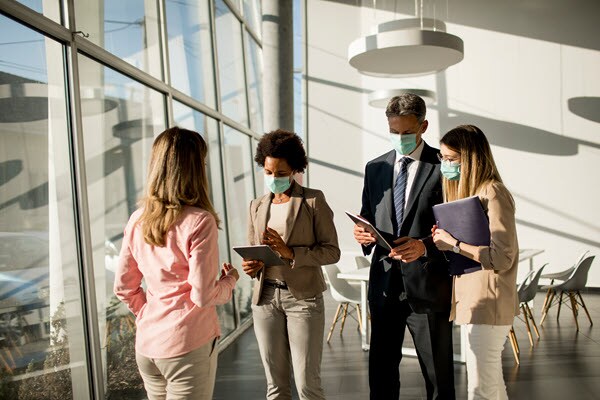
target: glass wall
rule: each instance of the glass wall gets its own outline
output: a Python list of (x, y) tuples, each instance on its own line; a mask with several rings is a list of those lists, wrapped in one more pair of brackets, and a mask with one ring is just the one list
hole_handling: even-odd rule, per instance
[[(260, 29), (260, 1), (186, 0), (168, 1), (142, 0), (86, 0), (78, 1), (5, 0), (0, 3), (0, 73), (0, 238), (0, 358), (0, 399), (142, 399), (146, 397), (134, 360), (135, 318), (112, 294), (114, 275), (125, 224), (144, 193), (146, 171), (153, 139), (167, 127), (177, 125), (198, 131), (209, 144), (210, 194), (222, 221), (219, 237), (220, 260), (241, 267), (241, 260), (232, 256), (231, 246), (245, 244), (249, 203), (262, 189), (262, 171), (255, 170), (251, 152), (262, 132), (262, 75)], [(231, 302), (217, 309), (224, 337), (249, 325), (252, 282), (243, 273)], [(73, 38), (72, 31), (82, 31)]]
[(61, 44), (1, 15), (0, 17), (0, 51), (1, 55), (0, 70), (0, 399), (35, 399), (51, 387), (55, 398), (87, 399), (89, 394), (80, 275), (81, 267), (78, 255), (72, 186), (71, 157), (63, 64), (64, 49)]

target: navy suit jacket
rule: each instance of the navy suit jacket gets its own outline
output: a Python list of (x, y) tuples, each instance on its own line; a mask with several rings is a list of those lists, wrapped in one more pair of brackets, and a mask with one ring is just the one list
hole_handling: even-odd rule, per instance
[[(420, 161), (411, 189), (406, 206), (404, 220), (400, 229), (400, 236), (408, 236), (418, 239), (423, 239), (427, 249), (427, 256), (410, 263), (405, 263), (387, 258), (389, 251), (378, 245), (362, 246), (365, 256), (374, 251), (371, 264), (369, 286), (369, 302), (374, 305), (382, 305), (387, 297), (398, 296), (403, 290), (411, 307), (415, 313), (445, 312), (450, 310), (451, 280), (444, 256), (435, 246), (431, 239), (431, 229), (435, 222), (432, 206), (443, 202), (441, 182), (440, 163), (436, 155), (438, 151), (424, 143)], [(371, 161), (366, 165), (362, 201), (361, 215), (369, 221), (391, 241), (396, 238), (394, 232), (393, 179), (393, 174), (396, 152), (393, 150)]]

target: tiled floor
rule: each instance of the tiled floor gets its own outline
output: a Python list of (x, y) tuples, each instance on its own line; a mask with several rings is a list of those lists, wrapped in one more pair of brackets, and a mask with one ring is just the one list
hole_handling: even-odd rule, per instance
[[(514, 325), (521, 349), (521, 366), (516, 366), (508, 340), (503, 355), (504, 373), (510, 400), (541, 399), (591, 400), (600, 398), (600, 328), (591, 327), (583, 311), (579, 317), (581, 330), (576, 332), (571, 311), (563, 307), (559, 324), (556, 320), (556, 309), (552, 309), (549, 316), (540, 330), (541, 338), (534, 348), (530, 348), (524, 323), (516, 319)], [(343, 335), (339, 336), (337, 327), (329, 345), (325, 344), (322, 367), (322, 380), (327, 399), (334, 400), (369, 399), (369, 393), (367, 373), (368, 367), (368, 354), (360, 349), (360, 338), (354, 320), (348, 319)], [(214, 400), (245, 400), (264, 399), (266, 382), (253, 329), (250, 328), (220, 355)], [(402, 360), (400, 371), (402, 384), (401, 400), (426, 399), (420, 368), (416, 358), (407, 357)], [(466, 399), (466, 370), (464, 364), (455, 364), (456, 393), (458, 399)], [(593, 320), (600, 323), (600, 294), (587, 294), (583, 295)], [(327, 331), (337, 305), (329, 294), (325, 293)], [(544, 294), (540, 292), (535, 300), (534, 314), (538, 323)], [(456, 329), (455, 342), (458, 342), (458, 329)]]

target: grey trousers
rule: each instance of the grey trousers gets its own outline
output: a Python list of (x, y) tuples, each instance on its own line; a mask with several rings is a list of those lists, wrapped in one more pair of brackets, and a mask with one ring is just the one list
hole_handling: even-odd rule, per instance
[(254, 328), (267, 380), (267, 400), (292, 400), (291, 387), (291, 378), (292, 366), (296, 386), (301, 400), (318, 400), (325, 399), (320, 377), (320, 370), (323, 346), (324, 324), (324, 305), (322, 295), (304, 300), (296, 300), (288, 290), (264, 286), (259, 305), (252, 305), (253, 312)]
[(151, 359), (136, 353), (136, 360), (149, 400), (212, 400), (217, 366), (217, 337), (203, 346), (181, 356), (163, 359)]

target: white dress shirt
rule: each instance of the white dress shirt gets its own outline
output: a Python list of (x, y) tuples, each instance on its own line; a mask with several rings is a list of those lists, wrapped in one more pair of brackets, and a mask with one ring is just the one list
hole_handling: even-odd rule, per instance
[(413, 152), (408, 155), (402, 155), (396, 151), (396, 157), (394, 165), (394, 170), (392, 184), (392, 188), (393, 188), (400, 171), (401, 161), (404, 157), (411, 157), (414, 161), (409, 164), (407, 170), (408, 175), (407, 180), (406, 192), (404, 202), (404, 208), (405, 208), (410, 196), (411, 190), (420, 162), (422, 151), (424, 147), (424, 142), (422, 139), (421, 142), (417, 148)]

